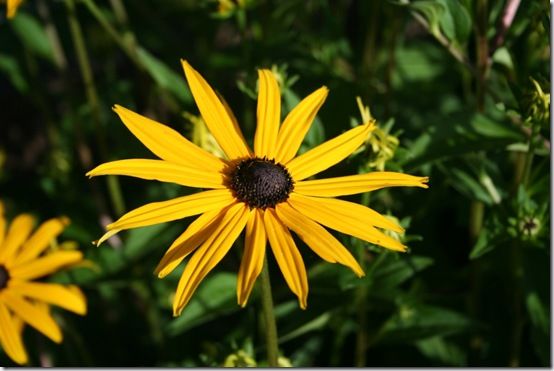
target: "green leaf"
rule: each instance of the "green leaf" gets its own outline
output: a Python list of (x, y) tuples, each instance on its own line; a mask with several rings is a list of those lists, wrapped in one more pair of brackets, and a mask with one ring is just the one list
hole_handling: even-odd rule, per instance
[(144, 49), (139, 47), (137, 50), (137, 54), (139, 59), (145, 67), (147, 71), (156, 83), (161, 87), (169, 91), (177, 97), (182, 102), (187, 104), (192, 102), (192, 96), (185, 82), (183, 75), (178, 74), (157, 58)]
[(549, 323), (549, 315), (547, 310), (541, 301), (537, 293), (536, 292), (532, 292), (527, 295), (526, 302), (528, 312), (533, 326), (537, 328), (544, 333), (548, 334), (550, 328)]
[(204, 280), (181, 315), (168, 325), (167, 330), (169, 336), (176, 336), (206, 322), (232, 312), (239, 310), (241, 308), (236, 303), (236, 275), (231, 273), (223, 272), (211, 275)]
[(439, 25), (443, 16), (446, 10), (445, 6), (438, 0), (421, 0), (414, 2), (410, 3), (410, 7), (415, 10), (421, 13), (425, 18), (429, 24), (429, 29), (432, 34), (437, 35), (440, 33), (439, 29)]
[(32, 53), (36, 55), (52, 62), (54, 61), (53, 49), (51, 44), (43, 27), (35, 18), (28, 14), (23, 12), (18, 12), (17, 17), (14, 17), (10, 23), (12, 26), (14, 31), (21, 41)]
[(454, 344), (445, 340), (441, 337), (434, 337), (422, 340), (416, 342), (416, 346), (422, 354), (431, 359), (439, 362), (442, 364), (450, 366), (466, 366), (467, 360), (466, 354), (461, 348)]
[(87, 257), (100, 267), (100, 271), (85, 269), (75, 269), (73, 276), (73, 283), (84, 284), (91, 283), (107, 276), (115, 274), (130, 266), (135, 262), (152, 251), (158, 249), (164, 252), (170, 242), (175, 236), (179, 227), (175, 224), (171, 225), (165, 223), (146, 227), (133, 229), (127, 232), (127, 242), (121, 247), (116, 249), (112, 248), (106, 243), (99, 247), (94, 247), (88, 250)]
[(453, 42), (457, 42), (458, 44), (462, 44), (466, 42), (469, 36), (471, 29), (471, 18), (469, 13), (465, 7), (457, 0), (438, 0), (443, 6), (445, 11), (441, 13), (440, 24), (441, 29), (447, 38)]
[(501, 139), (505, 139), (517, 141), (522, 139), (522, 135), (521, 131), (510, 125), (506, 122), (499, 122), (488, 117), (482, 114), (477, 113), (472, 119), (470, 123), (471, 127), (479, 134), (483, 136), (488, 138)]
[(389, 254), (389, 261), (382, 263), (373, 273), (372, 278), (372, 285), (379, 290), (386, 290), (390, 288), (398, 286), (414, 276), (418, 272), (423, 270), (433, 264), (433, 259), (428, 257), (407, 255), (405, 256), (398, 256), (394, 254)]
[(28, 92), (28, 85), (19, 64), (15, 58), (11, 56), (3, 54), (0, 54), (0, 70), (9, 78), (11, 82), (18, 91), (22, 94)]
[(385, 323), (380, 332), (379, 336), (380, 342), (391, 343), (408, 343), (435, 336), (444, 336), (467, 331), (478, 326), (473, 321), (464, 315), (445, 308), (423, 305), (415, 305), (403, 304), (393, 316)]
[(279, 338), (279, 342), (282, 343), (288, 341), (305, 334), (312, 331), (323, 329), (328, 323), (331, 318), (330, 312), (325, 312), (290, 332), (284, 335)]

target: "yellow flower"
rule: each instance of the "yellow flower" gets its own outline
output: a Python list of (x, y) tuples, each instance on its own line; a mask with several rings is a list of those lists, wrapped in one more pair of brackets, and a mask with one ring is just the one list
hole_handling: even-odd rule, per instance
[(31, 235), (35, 219), (27, 214), (21, 214), (14, 219), (6, 232), (7, 224), (2, 203), (0, 203), (0, 344), (10, 358), (18, 364), (26, 364), (27, 356), (22, 340), (21, 332), (23, 323), (27, 323), (58, 344), (63, 340), (60, 328), (49, 313), (49, 305), (51, 304), (82, 315), (86, 313), (86, 300), (77, 286), (38, 282), (34, 280), (54, 273), (62, 268), (81, 262), (83, 257), (80, 251), (60, 251), (46, 252), (52, 240), (63, 231), (69, 221), (65, 217), (48, 220), (44, 223)]
[(388, 129), (383, 129), (377, 125), (376, 120), (371, 115), (369, 107), (363, 105), (360, 97), (356, 98), (361, 115), (363, 124), (372, 123), (376, 128), (370, 133), (363, 146), (371, 151), (370, 159), (367, 163), (368, 168), (374, 168), (380, 171), (383, 171), (385, 167), (385, 163), (394, 157), (395, 151), (399, 144), (398, 138), (389, 134)]
[(9, 19), (15, 17), (17, 9), (21, 4), (23, 0), (7, 0), (7, 18)]
[(98, 245), (120, 231), (170, 221), (201, 214), (169, 248), (156, 269), (159, 278), (166, 276), (184, 259), (194, 252), (187, 264), (178, 284), (173, 305), (174, 315), (179, 315), (202, 280), (227, 253), (244, 228), (245, 247), (238, 275), (237, 290), (238, 303), (242, 306), (246, 304), (255, 281), (263, 267), (267, 240), (287, 283), (297, 297), (302, 308), (307, 306), (308, 285), (305, 266), (290, 231), (294, 232), (317, 254), (326, 261), (343, 264), (360, 276), (364, 274), (358, 263), (347, 249), (322, 226), (327, 227), (396, 251), (405, 251), (405, 246), (381, 232), (378, 228), (402, 231), (400, 226), (367, 207), (332, 197), (356, 194), (392, 186), (416, 186), (426, 188), (427, 178), (389, 172), (380, 172), (317, 180), (306, 179), (336, 164), (348, 156), (362, 144), (372, 127), (366, 124), (354, 128), (297, 157), (297, 152), (328, 92), (327, 87), (321, 87), (299, 103), (280, 125), (281, 109), (280, 89), (274, 75), (268, 70), (260, 70), (257, 121), (253, 151), (249, 148), (234, 117), (199, 73), (186, 62), (182, 62), (187, 81), (204, 121), (226, 155), (227, 159), (221, 159), (199, 148), (170, 128), (117, 105), (113, 108), (131, 132), (160, 159), (129, 159), (105, 163), (89, 172), (87, 176), (110, 175), (124, 175), (179, 184), (183, 186), (212, 189), (167, 201), (151, 203), (129, 212), (107, 227), (107, 233), (99, 240)]

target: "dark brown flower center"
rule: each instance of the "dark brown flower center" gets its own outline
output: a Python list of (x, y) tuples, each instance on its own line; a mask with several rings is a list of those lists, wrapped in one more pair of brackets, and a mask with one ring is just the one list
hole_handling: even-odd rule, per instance
[(0, 265), (0, 290), (4, 289), (7, 285), (8, 282), (10, 278), (9, 272), (7, 270), (3, 265)]
[(241, 201), (246, 203), (250, 208), (259, 208), (264, 209), (268, 207), (275, 207), (275, 205), (288, 199), (289, 194), (293, 190), (294, 186), (292, 178), (285, 167), (272, 159), (258, 158), (249, 158), (238, 163), (230, 175), (230, 182), (229, 186), (234, 193), (236, 198)]

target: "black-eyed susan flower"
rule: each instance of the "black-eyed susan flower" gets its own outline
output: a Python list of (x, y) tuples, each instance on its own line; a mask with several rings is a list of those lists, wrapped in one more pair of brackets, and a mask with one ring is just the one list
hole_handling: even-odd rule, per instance
[(49, 306), (54, 305), (82, 315), (86, 313), (86, 300), (77, 286), (40, 282), (36, 281), (65, 267), (79, 263), (84, 259), (80, 251), (47, 251), (52, 240), (63, 231), (68, 222), (67, 218), (57, 218), (46, 221), (32, 234), (35, 219), (27, 214), (18, 215), (8, 227), (4, 215), (2, 202), (0, 205), (0, 344), (8, 356), (18, 364), (27, 364), (27, 354), (22, 341), (23, 324), (28, 324), (58, 344), (62, 341), (61, 329), (49, 313)]
[(325, 227), (330, 228), (396, 251), (405, 251), (405, 246), (381, 232), (380, 228), (402, 231), (400, 226), (367, 207), (332, 197), (366, 192), (393, 186), (416, 186), (426, 188), (427, 178), (389, 172), (379, 172), (316, 180), (306, 179), (342, 161), (361, 145), (373, 128), (372, 124), (360, 125), (298, 156), (297, 152), (329, 90), (323, 86), (305, 98), (289, 113), (281, 125), (281, 101), (279, 85), (270, 70), (260, 70), (257, 121), (253, 150), (249, 148), (233, 114), (197, 71), (184, 60), (182, 64), (192, 93), (203, 119), (227, 157), (219, 158), (199, 148), (170, 128), (117, 105), (113, 108), (128, 129), (160, 159), (129, 159), (105, 163), (89, 172), (87, 176), (110, 175), (124, 175), (175, 183), (185, 186), (211, 189), (167, 201), (151, 203), (129, 212), (107, 227), (107, 233), (99, 240), (98, 245), (120, 231), (179, 219), (201, 214), (171, 245), (156, 269), (159, 277), (167, 276), (183, 259), (192, 254), (179, 281), (173, 305), (174, 315), (180, 314), (201, 281), (227, 253), (241, 232), (245, 229), (245, 245), (237, 283), (238, 303), (243, 307), (263, 266), (267, 240), (290, 289), (297, 295), (301, 308), (307, 305), (308, 286), (305, 266), (292, 236), (291, 230), (324, 260), (345, 265), (361, 277), (364, 273), (352, 255)]

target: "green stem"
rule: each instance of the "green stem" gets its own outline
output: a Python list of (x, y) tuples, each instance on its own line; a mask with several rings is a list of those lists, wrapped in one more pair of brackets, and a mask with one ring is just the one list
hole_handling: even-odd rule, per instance
[[(522, 237), (520, 234), (517, 239), (512, 243), (511, 256), (511, 264), (513, 284), (513, 296), (512, 301), (513, 319), (510, 346), (510, 350), (508, 363), (509, 367), (519, 367), (523, 331), (525, 322), (525, 317), (522, 306), (524, 298), (524, 290), (522, 281), (524, 274), (524, 269), (522, 263)], [(524, 157), (522, 175), (519, 179), (519, 185), (528, 186), (538, 134), (541, 126), (537, 123), (533, 122), (532, 131), (528, 141), (528, 150)]]
[(268, 365), (270, 367), (279, 367), (278, 362), (278, 339), (276, 321), (274, 311), (271, 287), (268, 267), (267, 256), (264, 262), (264, 266), (261, 274), (262, 296), (262, 307), (265, 324), (265, 329), (267, 353)]
[[(77, 18), (75, 10), (75, 0), (66, 0), (65, 2), (68, 13), (68, 21), (77, 59), (79, 64), (81, 75), (85, 88), (88, 104), (90, 108), (97, 136), (97, 140), (102, 158), (106, 159), (107, 147), (101, 123), (101, 113), (99, 100), (85, 43), (81, 27)], [(120, 216), (125, 212), (125, 207), (118, 179), (113, 176), (107, 176), (107, 186), (115, 213)]]
[(97, 6), (94, 1), (88, 0), (79, 0), (82, 2), (92, 15), (104, 29), (120, 47), (123, 51), (134, 63), (139, 69), (143, 70), (144, 66), (138, 56), (138, 46), (133, 34), (129, 33), (130, 36), (126, 37), (122, 36), (112, 25)]
[(532, 132), (529, 138), (528, 143), (528, 150), (525, 156), (523, 168), (523, 175), (520, 183), (527, 187), (531, 172), (532, 164), (534, 156), (534, 152), (536, 147), (536, 141), (537, 143), (536, 137), (538, 136), (538, 132), (540, 128), (539, 124), (533, 123)]
[(47, 36), (52, 47), (54, 62), (56, 66), (59, 70), (64, 70), (67, 65), (67, 60), (64, 53), (56, 26), (52, 19), (50, 11), (46, 2), (46, 0), (37, 1), (37, 9), (40, 16), (44, 23), (44, 29)]

